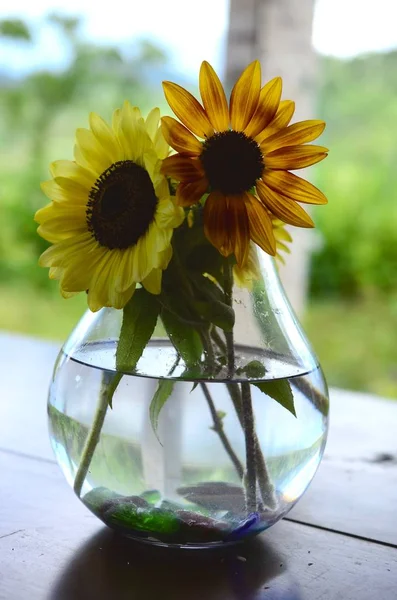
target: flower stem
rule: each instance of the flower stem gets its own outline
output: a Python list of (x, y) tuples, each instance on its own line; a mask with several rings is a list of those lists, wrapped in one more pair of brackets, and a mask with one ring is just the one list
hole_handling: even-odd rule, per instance
[[(233, 268), (231, 263), (229, 259), (225, 259), (224, 264), (224, 287), (225, 303), (233, 309)], [(227, 351), (228, 377), (232, 378), (234, 374), (235, 368), (234, 338), (234, 337), (233, 330), (225, 332)]]
[(248, 514), (256, 511), (257, 506), (256, 497), (256, 480), (257, 476), (256, 471), (256, 443), (255, 428), (250, 387), (248, 382), (241, 382), (242, 402), (242, 408), (243, 428), (245, 437), (246, 455), (246, 506)]
[(98, 404), (95, 413), (93, 422), (86, 439), (77, 471), (74, 482), (74, 490), (77, 496), (80, 497), (81, 491), (98, 442), (106, 415), (108, 406), (111, 402), (114, 393), (122, 377), (122, 373), (111, 374), (107, 373), (103, 373), (101, 387)]
[(242, 465), (234, 451), (226, 435), (223, 428), (223, 424), (218, 414), (210, 393), (206, 384), (201, 381), (200, 385), (203, 391), (205, 397), (207, 401), (214, 424), (213, 429), (218, 435), (223, 445), (225, 450), (229, 456), (235, 468), (240, 480), (242, 480), (244, 473), (244, 469)]
[[(256, 458), (257, 480), (260, 493), (264, 504), (268, 509), (273, 510), (277, 507), (277, 501), (274, 489), (260, 445), (256, 434), (254, 431), (254, 437), (256, 452)], [(239, 388), (236, 385), (228, 383), (226, 386), (242, 428), (244, 429), (243, 413), (242, 406), (242, 400)]]
[(227, 348), (225, 343), (217, 331), (215, 327), (213, 327), (211, 331), (211, 336), (214, 342), (218, 347), (221, 352), (222, 352), (225, 356), (227, 352)]
[(211, 339), (208, 332), (205, 328), (201, 328), (200, 332), (206, 357), (206, 371), (210, 377), (213, 375), (215, 363), (215, 355), (214, 350)]

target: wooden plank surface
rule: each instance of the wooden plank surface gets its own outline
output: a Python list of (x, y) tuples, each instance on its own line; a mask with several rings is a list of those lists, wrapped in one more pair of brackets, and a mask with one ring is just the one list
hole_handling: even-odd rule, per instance
[(396, 465), (386, 464), (382, 465), (351, 462), (347, 461), (342, 464), (328, 460), (324, 460), (307, 492), (289, 514), (288, 518), (302, 522), (313, 524), (364, 537), (397, 545), (397, 470)]
[(134, 544), (115, 535), (90, 514), (72, 494), (56, 465), (46, 462), (2, 452), (0, 456), (1, 479), (0, 484), (0, 600), (187, 600), (341, 600), (371, 600), (375, 597), (384, 600), (395, 600), (397, 585), (397, 549), (363, 541), (311, 527), (283, 521), (251, 543), (225, 553), (163, 551)]

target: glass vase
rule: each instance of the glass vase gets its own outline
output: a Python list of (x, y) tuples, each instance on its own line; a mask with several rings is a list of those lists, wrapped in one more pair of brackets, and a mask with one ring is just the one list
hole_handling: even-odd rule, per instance
[(321, 459), (327, 435), (328, 417), (327, 387), (319, 364), (283, 291), (273, 259), (259, 251), (257, 266), (259, 275), (251, 286), (238, 287), (236, 271), (232, 291), (235, 322), (232, 334), (214, 326), (209, 333), (211, 351), (203, 354), (194, 369), (187, 365), (165, 333), (160, 321), (134, 369), (120, 372), (115, 359), (122, 323), (122, 311), (104, 308), (96, 314), (87, 311), (62, 349), (56, 363), (48, 401), (50, 437), (55, 454), (67, 480), (85, 506), (108, 526), (127, 536), (153, 544), (193, 548), (221, 546), (238, 542), (263, 531), (285, 516), (309, 486)]

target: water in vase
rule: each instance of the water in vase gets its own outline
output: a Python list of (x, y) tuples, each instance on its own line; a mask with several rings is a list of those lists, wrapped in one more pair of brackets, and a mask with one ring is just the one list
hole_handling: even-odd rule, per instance
[[(246, 442), (237, 400), (241, 389), (240, 380), (227, 381), (220, 379), (194, 382), (181, 379), (182, 370), (176, 365), (169, 380), (170, 395), (159, 413), (156, 429), (150, 417), (150, 406), (160, 380), (170, 372), (175, 356), (174, 348), (166, 343), (161, 344), (151, 341), (139, 362), (136, 374), (123, 376), (114, 394), (112, 408), (105, 409), (101, 428), (86, 477), (77, 493), (89, 508), (108, 525), (130, 536), (163, 544), (197, 547), (235, 542), (270, 526), (288, 511), (309, 485), (320, 461), (326, 437), (328, 408), (324, 378), (319, 368), (302, 373), (276, 358), (269, 357), (265, 381), (287, 381), (293, 396), (296, 417), (265, 393), (251, 379), (249, 386), (255, 423), (255, 451), (257, 474), (254, 493), (254, 505), (247, 505), (246, 474)], [(70, 484), (74, 486), (81, 458), (105, 382), (111, 382), (115, 374), (114, 367), (115, 343), (89, 343), (72, 356), (61, 355), (51, 387), (49, 401), (50, 432), (53, 449)], [(251, 349), (244, 348), (244, 363), (249, 362)]]

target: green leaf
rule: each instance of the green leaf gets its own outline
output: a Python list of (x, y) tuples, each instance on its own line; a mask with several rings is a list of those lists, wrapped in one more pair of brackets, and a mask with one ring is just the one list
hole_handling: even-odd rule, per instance
[(296, 417), (293, 395), (290, 384), (287, 380), (280, 380), (272, 380), (252, 383), (264, 393), (272, 398), (288, 410)]
[(239, 368), (236, 372), (239, 374), (244, 373), (247, 377), (251, 379), (260, 378), (264, 377), (265, 373), (266, 373), (266, 369), (263, 364), (259, 361), (253, 360), (243, 367)]
[(155, 434), (160, 443), (161, 443), (157, 434), (158, 421), (160, 412), (166, 401), (167, 401), (173, 390), (175, 382), (173, 380), (163, 379), (159, 381), (157, 389), (152, 399), (149, 410), (151, 423)]
[[(178, 280), (174, 280), (175, 282), (171, 292), (166, 291), (164, 286), (159, 298), (159, 300), (164, 309), (174, 315), (178, 315), (179, 320), (192, 323), (193, 322), (197, 324), (197, 326), (201, 326), (200, 317), (190, 301), (190, 297), (180, 291), (180, 283)], [(174, 292), (178, 289), (177, 293)]]
[(193, 366), (200, 362), (203, 349), (201, 338), (198, 332), (192, 327), (182, 322), (175, 316), (163, 308), (161, 315), (161, 319), (170, 340), (184, 361), (187, 367)]
[(210, 274), (217, 280), (221, 286), (223, 282), (222, 264), (223, 266), (223, 258), (213, 245), (206, 243), (202, 244), (194, 248), (191, 253), (187, 257), (187, 267), (191, 276), (193, 271), (197, 273), (202, 280), (204, 271)]
[(118, 344), (116, 354), (116, 367), (118, 371), (128, 372), (133, 371), (141, 356), (154, 331), (160, 309), (160, 306), (155, 296), (147, 292), (144, 288), (137, 290), (123, 310), (123, 320)]
[(202, 316), (204, 318), (213, 324), (228, 332), (232, 331), (235, 321), (235, 314), (232, 308), (223, 302), (213, 300), (212, 302), (196, 301), (195, 300), (194, 305), (197, 310)]

